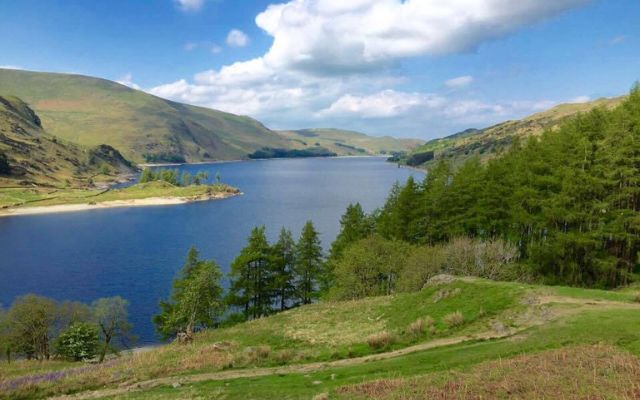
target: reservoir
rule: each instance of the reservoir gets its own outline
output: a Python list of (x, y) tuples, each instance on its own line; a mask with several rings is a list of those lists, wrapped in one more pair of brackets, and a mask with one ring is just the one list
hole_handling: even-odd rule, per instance
[(339, 220), (349, 203), (360, 202), (367, 213), (383, 205), (392, 184), (397, 181), (403, 182), (411, 175), (421, 181), (423, 173), (401, 168), (378, 157), (353, 158), (311, 158), (182, 165), (174, 168), (194, 174), (199, 171), (207, 171), (212, 180), (218, 172), (223, 182), (237, 187), (245, 194), (222, 200), (168, 206), (117, 208), (81, 212), (0, 218), (0, 303), (7, 308), (16, 296), (33, 293), (61, 300), (75, 300), (89, 303), (96, 298), (119, 295), (130, 301), (130, 320), (141, 345), (158, 342), (150, 319), (158, 310), (158, 301), (169, 294), (172, 280), (182, 265), (188, 249), (195, 244), (203, 258), (214, 259), (226, 274), (231, 262), (245, 244), (253, 226), (266, 225), (268, 238), (273, 241), (283, 226), (291, 229), (296, 239), (306, 220), (312, 220), (320, 233), (325, 254), (339, 229)]

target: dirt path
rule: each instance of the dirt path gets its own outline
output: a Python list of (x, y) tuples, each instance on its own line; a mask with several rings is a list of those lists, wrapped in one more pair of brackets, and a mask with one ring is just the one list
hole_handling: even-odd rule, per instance
[(526, 320), (520, 321), (521, 325), (517, 328), (505, 328), (487, 331), (477, 334), (438, 339), (389, 352), (348, 359), (343, 359), (334, 361), (292, 365), (279, 367), (257, 368), (222, 371), (184, 376), (163, 377), (130, 384), (125, 384), (116, 388), (84, 392), (52, 398), (54, 400), (68, 400), (95, 399), (120, 395), (139, 390), (146, 390), (160, 386), (181, 385), (206, 381), (213, 381), (287, 374), (306, 374), (332, 368), (358, 365), (368, 362), (384, 360), (432, 349), (461, 343), (473, 340), (481, 340), (500, 339), (515, 336), (529, 328), (547, 323), (552, 320), (562, 316), (572, 315), (588, 309), (615, 308), (625, 308), (640, 309), (640, 304), (618, 302), (614, 301), (585, 299), (550, 295), (545, 295), (532, 298), (531, 306), (542, 306), (552, 304), (562, 304), (577, 305), (581, 307), (558, 310), (548, 313), (548, 309), (537, 307), (541, 313), (526, 313)]

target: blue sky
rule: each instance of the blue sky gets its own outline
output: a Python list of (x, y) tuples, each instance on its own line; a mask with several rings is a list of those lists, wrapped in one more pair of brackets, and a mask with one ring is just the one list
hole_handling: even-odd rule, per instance
[(132, 0), (126, 1), (0, 0), (0, 65), (40, 71), (71, 72), (107, 78), (174, 100), (252, 116), (273, 128), (342, 127), (379, 135), (383, 134), (430, 139), (471, 127), (482, 127), (508, 119), (521, 117), (561, 102), (577, 101), (624, 94), (640, 76), (640, 2), (628, 0), (405, 0), (294, 0), (281, 2), (254, 0)]

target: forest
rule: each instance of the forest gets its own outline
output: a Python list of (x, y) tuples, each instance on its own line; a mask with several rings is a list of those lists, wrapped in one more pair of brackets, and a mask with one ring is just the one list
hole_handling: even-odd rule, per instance
[[(457, 169), (441, 160), (429, 170), (423, 182), (417, 182), (411, 178), (403, 185), (398, 184), (393, 187), (384, 206), (370, 215), (362, 215), (361, 211), (351, 209), (350, 226), (344, 227), (332, 249), (333, 266), (339, 266), (345, 248), (359, 246), (372, 251), (380, 240), (431, 248), (455, 245), (462, 238), (479, 243), (499, 244), (512, 270), (507, 275), (541, 283), (603, 288), (613, 288), (630, 283), (638, 272), (638, 256), (640, 245), (640, 88), (636, 85), (625, 102), (613, 110), (596, 109), (588, 113), (580, 114), (557, 129), (512, 145), (510, 149), (485, 163), (475, 158), (470, 159)], [(372, 235), (380, 237), (378, 241), (361, 242)]]

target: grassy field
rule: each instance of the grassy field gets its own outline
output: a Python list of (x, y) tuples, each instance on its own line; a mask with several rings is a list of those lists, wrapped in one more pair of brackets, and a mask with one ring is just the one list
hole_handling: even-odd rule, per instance
[[(0, 376), (11, 376), (0, 381), (0, 393), (11, 398), (35, 398), (58, 394), (100, 389), (96, 396), (119, 398), (209, 398), (214, 395), (227, 399), (279, 398), (308, 399), (321, 394), (338, 398), (348, 398), (352, 395), (367, 396), (370, 386), (356, 386), (377, 379), (394, 381), (374, 384), (394, 389), (380, 392), (387, 398), (397, 398), (397, 379), (419, 379), (401, 386), (421, 388), (420, 382), (440, 382), (447, 388), (447, 382), (455, 382), (459, 373), (481, 376), (486, 367), (483, 363), (556, 349), (603, 344), (635, 356), (640, 355), (640, 305), (631, 301), (637, 292), (610, 292), (501, 283), (476, 279), (466, 279), (428, 287), (419, 292), (352, 301), (319, 303), (235, 326), (199, 333), (192, 345), (172, 344), (115, 359), (101, 366), (79, 364), (71, 370), (63, 363), (52, 366), (58, 373), (55, 378), (38, 380), (44, 374), (26, 367), (19, 368), (0, 366)], [(382, 346), (373, 346), (370, 339), (384, 332), (394, 339)], [(452, 325), (450, 315), (458, 311), (463, 321)], [(419, 319), (427, 322), (417, 331), (414, 324)], [(16, 378), (30, 383), (15, 386)], [(475, 385), (479, 393), (488, 389)]]
[(238, 193), (237, 189), (224, 184), (208, 185), (175, 186), (165, 182), (158, 181), (142, 184), (138, 184), (122, 189), (96, 189), (92, 190), (80, 189), (22, 188), (0, 188), (0, 209), (7, 208), (41, 207), (46, 206), (74, 204), (91, 204), (107, 202), (153, 198), (195, 198), (211, 194)]

